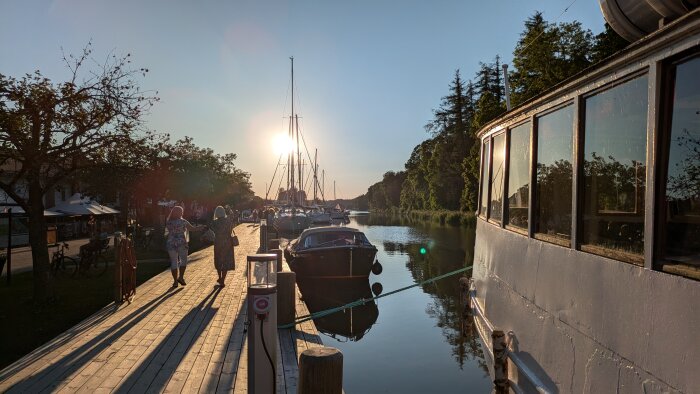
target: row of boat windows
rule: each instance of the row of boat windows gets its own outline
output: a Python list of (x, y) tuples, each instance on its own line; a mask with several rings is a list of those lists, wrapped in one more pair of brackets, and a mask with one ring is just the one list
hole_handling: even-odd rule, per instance
[[(643, 264), (646, 173), (648, 93), (649, 82), (646, 74), (629, 80), (614, 83), (602, 91), (582, 98), (580, 146), (581, 152), (574, 152), (574, 121), (576, 108), (570, 104), (534, 118), (535, 125), (526, 122), (484, 139), (482, 153), (480, 216), (515, 229), (530, 230), (530, 217), (534, 236), (570, 247), (572, 224), (572, 186), (574, 171), (583, 176), (579, 211), (580, 249), (637, 264)], [(666, 187), (659, 188), (657, 200), (663, 201), (657, 214), (660, 219), (656, 226), (660, 248), (656, 253), (661, 263), (682, 264), (700, 273), (700, 56), (672, 64), (668, 72), (666, 110), (669, 115), (660, 129), (659, 182)], [(580, 169), (573, 169), (574, 154), (581, 154)], [(530, 201), (530, 186), (534, 181), (534, 201)]]

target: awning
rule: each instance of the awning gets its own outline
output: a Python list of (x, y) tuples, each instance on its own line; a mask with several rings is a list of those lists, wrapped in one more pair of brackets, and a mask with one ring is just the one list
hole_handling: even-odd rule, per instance
[(119, 211), (82, 196), (78, 193), (76, 193), (67, 201), (49, 209), (49, 211), (66, 215), (103, 215), (118, 214)]

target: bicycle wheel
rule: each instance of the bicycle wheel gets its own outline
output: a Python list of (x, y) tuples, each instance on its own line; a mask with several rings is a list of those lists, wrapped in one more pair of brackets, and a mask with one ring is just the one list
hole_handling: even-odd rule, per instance
[(75, 258), (67, 256), (63, 256), (63, 257), (60, 263), (60, 268), (64, 275), (68, 275), (73, 276), (77, 273), (78, 267), (78, 262)]

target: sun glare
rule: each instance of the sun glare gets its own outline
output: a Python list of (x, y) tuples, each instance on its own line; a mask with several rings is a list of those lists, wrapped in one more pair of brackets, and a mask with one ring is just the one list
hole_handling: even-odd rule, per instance
[(279, 134), (274, 137), (273, 142), (273, 152), (277, 155), (285, 154), (292, 151), (294, 147), (292, 140), (288, 136), (284, 134)]

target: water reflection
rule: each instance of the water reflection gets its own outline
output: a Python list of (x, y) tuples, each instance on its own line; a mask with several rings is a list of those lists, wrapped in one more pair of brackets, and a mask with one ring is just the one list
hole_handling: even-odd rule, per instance
[[(314, 313), (340, 306), (362, 299), (369, 299), (373, 296), (368, 279), (358, 280), (352, 280), (342, 279), (338, 280), (330, 279), (299, 279), (297, 283), (310, 312)], [(377, 305), (373, 300), (366, 303), (327, 316), (313, 319), (317, 329), (329, 336), (340, 341), (360, 341), (377, 320), (379, 313)], [(372, 287), (377, 287), (375, 283)]]

